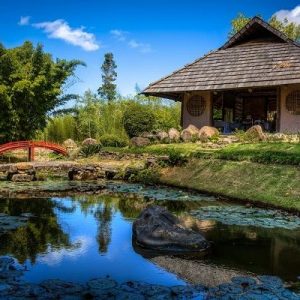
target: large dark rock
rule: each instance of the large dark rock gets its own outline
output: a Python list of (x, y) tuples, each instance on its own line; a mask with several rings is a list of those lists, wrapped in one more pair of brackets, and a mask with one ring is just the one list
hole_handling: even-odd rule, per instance
[(139, 217), (133, 224), (133, 243), (138, 246), (162, 252), (173, 253), (191, 253), (207, 251), (210, 247), (210, 243), (199, 233), (184, 227), (180, 222), (178, 218), (173, 215), (165, 208), (158, 206), (150, 206), (143, 211)]

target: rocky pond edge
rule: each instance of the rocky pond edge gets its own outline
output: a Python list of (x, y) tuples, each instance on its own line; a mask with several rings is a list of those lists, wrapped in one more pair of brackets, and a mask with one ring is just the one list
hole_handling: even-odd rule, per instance
[(136, 281), (118, 282), (112, 278), (108, 277), (91, 279), (85, 283), (78, 283), (65, 281), (58, 279), (51, 279), (45, 280), (39, 283), (32, 283), (24, 281), (22, 277), (25, 271), (25, 267), (17, 262), (14, 258), (7, 256), (2, 256), (0, 259), (0, 299), (41, 299), (45, 300), (56, 299), (142, 299), (245, 299), (283, 299), (300, 300), (300, 295), (286, 288), (283, 283), (278, 277), (270, 276), (258, 276), (257, 278), (245, 276), (232, 277), (231, 282), (221, 284), (214, 287), (207, 287), (203, 285), (188, 285), (166, 286)]

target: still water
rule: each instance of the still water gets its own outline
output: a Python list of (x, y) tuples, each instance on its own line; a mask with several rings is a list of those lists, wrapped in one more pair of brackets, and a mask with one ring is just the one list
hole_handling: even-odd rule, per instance
[(199, 262), (229, 270), (236, 270), (243, 273), (276, 275), (286, 281), (296, 282), (300, 272), (300, 220), (292, 216), (282, 215), (272, 211), (249, 209), (234, 204), (222, 203), (208, 196), (184, 192), (174, 189), (161, 188), (157, 189), (146, 188), (139, 185), (120, 185), (116, 186), (112, 185), (108, 194), (78, 196), (74, 197), (31, 199), (0, 199), (0, 212), (16, 217), (24, 213), (30, 213), (30, 217), (25, 226), (0, 234), (0, 255), (12, 255), (21, 263), (26, 263), (25, 279), (32, 282), (39, 282), (44, 279), (57, 278), (70, 281), (83, 282), (96, 277), (110, 276), (118, 281), (136, 280), (165, 285), (186, 284), (184, 276), (179, 276), (169, 268), (154, 264), (149, 256), (144, 256), (133, 248), (131, 238), (131, 229), (132, 223), (146, 205), (153, 203), (165, 206), (180, 217), (187, 226), (202, 232), (207, 239), (213, 242), (213, 252), (205, 258), (180, 258), (195, 263)]

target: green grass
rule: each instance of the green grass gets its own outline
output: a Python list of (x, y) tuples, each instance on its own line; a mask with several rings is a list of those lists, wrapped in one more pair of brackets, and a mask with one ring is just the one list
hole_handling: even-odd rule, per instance
[(187, 165), (180, 167), (169, 168), (162, 171), (161, 182), (165, 184), (189, 188), (193, 189), (248, 201), (255, 201), (278, 207), (300, 211), (300, 170), (298, 167), (285, 165), (266, 165), (244, 161), (240, 162), (215, 159), (191, 159)]
[(121, 153), (126, 153), (141, 154), (143, 153), (161, 155), (165, 155), (169, 154), (170, 151), (175, 150), (183, 154), (189, 155), (195, 153), (199, 151), (203, 151), (208, 152), (201, 144), (191, 143), (176, 143), (172, 144), (155, 144), (144, 147), (128, 147), (122, 148), (106, 147), (102, 148), (106, 151), (109, 151)]
[(214, 152), (209, 154), (199, 152), (194, 156), (199, 157), (204, 157), (217, 158), (226, 160), (239, 161), (247, 161), (260, 163), (265, 164), (271, 164), (294, 165), (300, 165), (300, 144), (278, 143), (258, 143), (254, 144), (233, 144)]
[[(128, 148), (118, 149), (119, 152), (132, 153), (146, 153), (159, 155), (168, 154), (174, 150), (185, 155), (189, 155), (190, 159), (186, 165), (162, 169), (161, 182), (165, 184), (189, 188), (243, 200), (248, 201), (255, 201), (263, 203), (267, 205), (300, 211), (300, 144), (284, 143), (271, 143), (263, 142), (261, 143), (243, 144), (237, 143), (228, 145), (225, 147), (217, 149), (208, 149), (196, 143), (187, 143), (159, 145), (153, 145), (142, 148)], [(112, 151), (117, 149), (109, 149)]]
[(228, 145), (220, 149), (211, 149), (203, 147), (201, 144), (193, 143), (180, 143), (178, 144), (158, 144), (140, 148), (106, 148), (106, 150), (127, 153), (145, 153), (159, 155), (167, 155), (172, 151), (176, 151), (186, 155), (190, 155), (191, 157), (202, 158), (212, 158), (233, 161), (242, 161), (255, 162), (265, 164), (299, 165), (300, 165), (300, 144), (282, 143), (263, 143), (243, 144), (237, 143)]

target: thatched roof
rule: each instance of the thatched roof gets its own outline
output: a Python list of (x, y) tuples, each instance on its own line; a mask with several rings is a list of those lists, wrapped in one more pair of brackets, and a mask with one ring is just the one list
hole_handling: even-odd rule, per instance
[(280, 32), (258, 17), (254, 17), (247, 25), (227, 41), (221, 48), (203, 57), (165, 77), (149, 85), (143, 92), (146, 95), (150, 95), (179, 100), (183, 92), (192, 91), (211, 91), (231, 89), (263, 87), (276, 86), (288, 84), (300, 83), (300, 46)]

